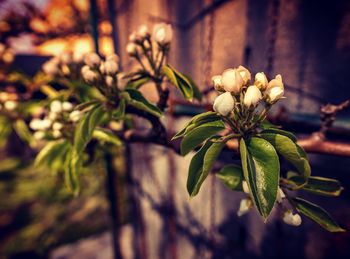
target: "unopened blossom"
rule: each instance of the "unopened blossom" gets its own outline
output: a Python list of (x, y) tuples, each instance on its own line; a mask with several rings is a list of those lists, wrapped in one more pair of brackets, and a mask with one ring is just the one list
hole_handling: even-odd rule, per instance
[(36, 130), (46, 130), (50, 128), (52, 123), (52, 121), (48, 119), (42, 119), (44, 120), (36, 119), (36, 118), (32, 120), (29, 125), (31, 129)]
[(54, 113), (58, 113), (62, 112), (62, 102), (58, 100), (55, 100), (51, 102), (50, 107), (50, 111)]
[(132, 42), (136, 42), (138, 37), (137, 38), (137, 33), (136, 32), (132, 32), (129, 37), (129, 41)]
[(234, 106), (234, 100), (230, 92), (225, 92), (217, 97), (214, 102), (213, 109), (217, 112), (223, 116), (226, 116), (233, 110)]
[(101, 60), (98, 54), (94, 53), (88, 53), (87, 55), (86, 53), (84, 60), (86, 65), (87, 65), (91, 68), (98, 67), (101, 61)]
[(153, 28), (152, 37), (158, 44), (163, 45), (170, 43), (172, 39), (173, 35), (173, 33), (172, 28), (170, 24), (160, 23), (159, 24), (155, 24)]
[(43, 71), (47, 74), (53, 76), (57, 74), (59, 72), (58, 63), (56, 59), (51, 59), (53, 60), (50, 60), (44, 63), (44, 65), (42, 67)]
[(292, 211), (289, 210), (285, 212), (283, 216), (283, 220), (286, 224), (294, 226), (298, 226), (301, 225), (302, 221), (300, 215), (298, 214), (293, 214)]
[(106, 85), (109, 87), (112, 87), (114, 83), (114, 80), (112, 76), (107, 75), (105, 78)]
[(79, 121), (82, 116), (82, 113), (78, 110), (74, 110), (76, 111), (72, 111), (69, 115), (69, 119), (74, 122), (75, 122)]
[(131, 42), (127, 44), (126, 48), (126, 52), (130, 55), (132, 56), (137, 54), (137, 45), (134, 43)]
[(62, 103), (62, 107), (63, 111), (71, 111), (73, 108), (73, 104), (67, 101), (66, 101)]
[(118, 64), (119, 62), (119, 56), (116, 54), (109, 54), (111, 55), (107, 55), (105, 59), (107, 60), (105, 61), (111, 61), (112, 60), (116, 63)]
[(60, 130), (54, 130), (52, 133), (53, 137), (55, 138), (59, 138), (63, 135), (62, 134)]
[(242, 78), (243, 80), (243, 84), (246, 85), (251, 79), (251, 75), (250, 71), (246, 68), (240, 65), (237, 69), (237, 70)]
[(258, 87), (254, 85), (252, 85), (248, 87), (246, 93), (245, 93), (243, 102), (245, 106), (249, 108), (250, 107), (255, 107), (259, 102), (262, 98), (262, 95)]
[(4, 104), (4, 108), (9, 111), (12, 111), (16, 109), (18, 105), (19, 104), (15, 101), (8, 100), (10, 101), (6, 101)]
[(238, 94), (240, 91), (244, 83), (242, 78), (239, 72), (235, 69), (227, 69), (223, 72), (221, 80), (223, 87), (225, 91), (235, 93), (233, 94)]
[(242, 181), (242, 186), (244, 193), (249, 194), (250, 193), (248, 185), (246, 181)]
[(262, 90), (262, 91), (266, 89), (268, 85), (268, 81), (266, 75), (262, 72), (260, 72), (255, 75), (255, 80), (254, 84), (261, 90)]
[(98, 75), (95, 71), (88, 69), (90, 70), (84, 70), (84, 72), (82, 74), (83, 79), (87, 82), (89, 83), (93, 83), (98, 79)]
[(248, 198), (247, 199), (243, 199), (241, 200), (239, 209), (237, 213), (237, 216), (240, 217), (247, 213), (251, 209), (253, 204), (252, 205), (252, 201)]
[(268, 86), (265, 93), (267, 98), (267, 100), (269, 103), (273, 103), (277, 101), (283, 97), (284, 93), (284, 84), (283, 84), (281, 75), (278, 75), (268, 83)]
[(224, 91), (222, 84), (222, 76), (220, 75), (216, 75), (212, 77), (212, 81), (215, 89), (218, 91)]
[(34, 139), (39, 140), (40, 140), (44, 139), (45, 135), (45, 132), (43, 131), (35, 131), (33, 135)]
[(279, 186), (278, 188), (277, 195), (276, 199), (278, 203), (282, 203), (283, 199), (286, 197), (283, 191)]
[(113, 75), (117, 73), (119, 68), (117, 63), (113, 60), (108, 60), (104, 62), (104, 73), (109, 75)]
[(59, 122), (54, 122), (52, 126), (52, 129), (55, 130), (61, 130), (63, 128), (63, 124)]
[(142, 25), (138, 28), (137, 32), (137, 36), (142, 39), (146, 38), (149, 34), (149, 31), (147, 26), (146, 25)]

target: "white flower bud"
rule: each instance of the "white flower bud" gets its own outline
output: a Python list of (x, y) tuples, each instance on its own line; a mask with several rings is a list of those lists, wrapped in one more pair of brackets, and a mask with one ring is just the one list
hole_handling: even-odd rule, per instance
[(8, 100), (10, 101), (6, 101), (4, 104), (4, 108), (9, 111), (12, 111), (16, 109), (18, 105), (19, 104), (15, 101)]
[(138, 37), (137, 38), (137, 33), (136, 32), (132, 32), (129, 37), (129, 41), (132, 42), (136, 42)]
[(44, 63), (42, 67), (43, 71), (47, 74), (51, 76), (55, 76), (59, 71), (58, 64), (54, 59), (50, 60)]
[(276, 200), (277, 200), (278, 203), (282, 203), (283, 199), (286, 197), (284, 193), (280, 187), (278, 187), (277, 196)]
[(56, 120), (58, 116), (57, 113), (51, 112), (48, 114), (48, 118), (52, 121)]
[(116, 54), (111, 54), (107, 56), (106, 57), (106, 61), (113, 61), (118, 64), (119, 62), (119, 56)]
[(242, 78), (243, 80), (243, 84), (246, 85), (251, 79), (251, 75), (250, 71), (246, 68), (240, 65), (237, 69), (237, 70)]
[(255, 75), (255, 80), (254, 84), (261, 90), (262, 90), (262, 91), (266, 89), (268, 85), (268, 81), (266, 75), (262, 72), (260, 72)]
[(215, 89), (218, 91), (224, 91), (222, 84), (222, 76), (220, 75), (216, 75), (212, 77), (212, 81)]
[(85, 63), (85, 64), (89, 66), (91, 68), (98, 67), (101, 61), (101, 60), (98, 54), (94, 53), (90, 53), (86, 54), (86, 55), (84, 59)]
[(254, 107), (257, 105), (262, 98), (262, 95), (258, 87), (254, 85), (252, 85), (248, 87), (246, 92), (244, 98), (243, 102), (246, 107), (248, 107), (248, 108), (253, 106)]
[(63, 65), (61, 68), (62, 73), (66, 76), (69, 76), (70, 74), (70, 69), (67, 65)]
[(74, 52), (73, 55), (73, 59), (74, 63), (82, 63), (84, 60), (84, 56), (85, 54), (81, 52)]
[(87, 83), (91, 83), (91, 84), (98, 80), (98, 74), (95, 72), (89, 69), (90, 70), (85, 70), (83, 74), (82, 73), (83, 78)]
[(35, 131), (33, 135), (34, 139), (39, 140), (40, 140), (44, 139), (45, 135), (45, 132), (41, 131)]
[(58, 113), (62, 112), (62, 102), (58, 100), (55, 100), (51, 102), (50, 107), (50, 111), (54, 113)]
[(46, 118), (42, 120), (41, 119), (41, 123), (40, 127), (41, 125), (40, 129), (42, 130), (46, 130), (50, 128), (52, 124), (52, 121), (50, 119)]
[(63, 111), (71, 111), (73, 108), (73, 104), (67, 101), (66, 101), (62, 103), (62, 107)]
[(53, 131), (54, 130), (58, 130), (58, 131), (62, 129), (63, 128), (63, 124), (59, 122), (54, 122), (52, 126)]
[(240, 205), (239, 209), (237, 213), (237, 216), (240, 217), (247, 213), (252, 207), (252, 201), (249, 199), (242, 199), (240, 203)]
[(138, 28), (137, 33), (138, 38), (142, 39), (146, 38), (149, 34), (149, 33), (147, 25), (142, 25)]
[(36, 118), (34, 118), (34, 120), (33, 118), (29, 124), (29, 127), (34, 130), (39, 130), (41, 126), (41, 120)]
[(69, 115), (69, 119), (73, 122), (75, 122), (79, 121), (82, 116), (82, 113), (78, 110), (74, 110), (76, 111), (72, 111)]
[(242, 186), (244, 193), (249, 194), (250, 193), (248, 185), (246, 181), (242, 181)]
[(298, 214), (293, 214), (292, 211), (289, 210), (285, 212), (283, 216), (283, 220), (286, 224), (294, 226), (298, 226), (301, 225), (302, 221), (300, 215)]
[(163, 45), (170, 43), (170, 42), (172, 39), (173, 33), (172, 28), (170, 24), (160, 23), (155, 25), (154, 24), (152, 35), (152, 37), (158, 44)]
[(126, 48), (126, 52), (131, 56), (136, 55), (137, 53), (137, 45), (131, 42), (127, 44)]
[(225, 92), (217, 97), (214, 102), (213, 109), (217, 112), (223, 116), (226, 116), (233, 110), (235, 102), (230, 92)]
[(114, 80), (112, 76), (107, 75), (105, 78), (106, 85), (109, 87), (112, 87), (114, 82)]
[(267, 98), (267, 102), (272, 103), (270, 104), (274, 103), (283, 97), (284, 93), (284, 84), (283, 84), (281, 75), (278, 75), (268, 83), (268, 85), (267, 89), (265, 93)]
[(224, 89), (225, 91), (235, 93), (233, 94), (238, 94), (240, 91), (243, 85), (243, 80), (239, 72), (235, 69), (227, 69), (223, 72), (221, 81)]
[(60, 138), (62, 135), (61, 131), (59, 130), (54, 130), (52, 133), (54, 138)]
[(105, 70), (104, 72), (109, 75), (115, 75), (118, 71), (119, 68), (117, 63), (113, 60), (109, 60), (104, 62), (104, 70)]
[(85, 72), (90, 70), (90, 67), (86, 65), (84, 65), (81, 69), (81, 74), (83, 75)]

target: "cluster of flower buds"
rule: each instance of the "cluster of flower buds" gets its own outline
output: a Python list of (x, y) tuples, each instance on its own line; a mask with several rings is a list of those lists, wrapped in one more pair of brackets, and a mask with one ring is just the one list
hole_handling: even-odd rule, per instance
[(237, 67), (239, 68), (234, 68), (226, 69), (221, 75), (217, 75), (212, 78), (213, 83), (216, 90), (222, 93), (216, 99), (212, 108), (223, 116), (228, 116), (235, 107), (236, 103), (238, 103), (249, 109), (253, 109), (263, 100), (266, 104), (271, 105), (273, 104), (283, 97), (284, 93), (284, 87), (281, 75), (277, 75), (273, 80), (269, 81), (264, 73), (260, 72), (255, 75), (254, 81), (252, 81), (251, 74), (249, 70), (242, 66)]
[(5, 110), (9, 112), (11, 112), (15, 110), (18, 106), (18, 98), (17, 94), (13, 93), (4, 92), (0, 92), (0, 111), (4, 109)]
[(159, 23), (154, 25), (151, 33), (146, 25), (142, 25), (134, 32), (129, 36), (129, 42), (126, 47), (127, 53), (131, 56), (140, 56), (143, 52), (147, 51), (151, 51), (153, 42), (157, 44), (159, 48), (164, 49), (168, 49), (173, 36), (173, 31), (171, 25), (163, 23)]
[[(37, 118), (32, 119), (29, 125), (31, 129), (35, 131), (33, 135), (35, 139), (40, 140), (46, 137), (61, 138), (63, 135), (63, 130), (66, 129), (74, 124), (79, 121), (82, 115), (80, 111), (76, 110), (73, 110), (73, 104), (66, 101), (62, 102), (58, 100), (53, 100), (50, 105), (48, 114), (41, 119)], [(69, 133), (69, 130), (65, 131)]]
[(123, 90), (126, 84), (126, 80), (124, 79), (124, 75), (119, 69), (119, 58), (117, 54), (113, 54), (106, 56), (104, 60), (100, 58), (99, 54), (93, 53), (89, 53), (85, 55), (84, 61), (85, 65), (81, 69), (81, 74), (83, 78), (88, 84), (92, 84), (97, 86), (103, 91), (110, 89), (116, 89)]
[(43, 64), (42, 69), (45, 73), (53, 77), (68, 77), (71, 79), (79, 79), (80, 77), (80, 72), (81, 68), (84, 64), (84, 58), (85, 54), (81, 52), (70, 52), (66, 51), (68, 52), (64, 52), (58, 56), (56, 56), (52, 58)]
[(3, 64), (8, 65), (12, 63), (14, 59), (14, 53), (12, 49), (11, 48), (7, 48), (4, 44), (0, 43), (0, 64)]

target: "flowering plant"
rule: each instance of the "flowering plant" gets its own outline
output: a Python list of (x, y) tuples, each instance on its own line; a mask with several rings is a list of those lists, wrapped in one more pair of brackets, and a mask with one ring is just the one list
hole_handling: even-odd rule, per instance
[[(280, 205), (283, 210), (283, 220), (288, 224), (297, 226), (301, 224), (301, 217), (293, 212), (296, 211), (310, 218), (331, 232), (343, 231), (325, 211), (317, 205), (293, 195), (293, 191), (302, 190), (325, 196), (338, 196), (342, 189), (339, 182), (333, 179), (311, 176), (311, 170), (306, 153), (297, 143), (297, 139), (292, 133), (283, 130), (267, 121), (267, 115), (271, 107), (283, 98), (284, 86), (281, 74), (269, 81), (264, 73), (257, 73), (254, 80), (252, 80), (250, 71), (241, 65), (237, 68), (227, 69), (223, 73), (212, 78), (215, 89), (221, 94), (214, 101), (213, 110), (194, 116), (183, 129), (176, 134), (173, 139), (182, 138), (181, 145), (181, 152), (184, 156), (202, 144), (190, 163), (187, 182), (188, 193), (192, 197), (198, 194), (202, 184), (208, 175), (223, 148), (235, 139), (239, 142), (240, 165), (230, 164), (223, 167), (216, 175), (230, 189), (236, 191), (244, 191), (249, 196), (242, 200), (237, 216), (241, 216), (254, 206), (266, 222), (276, 204)], [(280, 160), (283, 158), (291, 164), (297, 172), (289, 172), (285, 177), (280, 174)]]
[[(138, 63), (138, 69), (129, 73), (122, 72), (119, 63), (119, 57), (115, 54), (109, 55), (103, 58), (96, 53), (88, 53), (83, 55), (72, 53), (65, 53), (46, 62), (43, 66), (43, 72), (51, 77), (55, 81), (67, 86), (68, 90), (57, 91), (50, 86), (44, 85), (41, 90), (48, 93), (48, 110), (30, 122), (30, 126), (34, 133), (35, 138), (48, 141), (36, 158), (36, 165), (44, 165), (54, 170), (64, 171), (67, 185), (76, 195), (79, 191), (79, 173), (87, 162), (87, 147), (94, 138), (94, 144), (101, 143), (98, 147), (108, 152), (108, 148), (101, 148), (107, 144), (121, 146), (123, 142), (130, 139), (130, 135), (126, 134), (133, 126), (133, 116), (137, 116), (149, 121), (151, 125), (148, 133), (142, 136), (146, 138), (156, 138), (158, 142), (163, 144), (168, 142), (164, 126), (160, 120), (167, 106), (169, 90), (164, 83), (167, 78), (174, 86), (178, 88), (186, 99), (201, 98), (199, 90), (190, 78), (177, 71), (166, 63), (173, 31), (170, 25), (161, 23), (154, 26), (152, 34), (146, 26), (142, 26), (130, 36), (130, 41), (126, 47), (126, 51)], [(144, 84), (150, 82), (155, 84), (159, 97), (158, 103), (154, 104), (147, 100), (139, 90)]]

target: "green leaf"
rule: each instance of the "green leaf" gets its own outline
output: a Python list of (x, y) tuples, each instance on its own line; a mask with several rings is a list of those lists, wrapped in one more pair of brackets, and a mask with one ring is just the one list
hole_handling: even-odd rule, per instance
[(191, 130), (183, 139), (180, 146), (181, 154), (184, 155), (188, 154), (189, 152), (195, 148), (200, 144), (217, 133), (225, 128), (225, 127), (224, 123), (220, 120), (221, 121), (214, 121), (203, 124)]
[[(343, 188), (340, 183), (340, 182), (334, 179), (314, 176), (310, 176), (306, 185), (302, 187), (302, 190), (304, 190), (315, 194), (334, 197), (340, 195)], [(297, 187), (303, 184), (305, 182), (304, 181), (303, 177), (296, 175), (298, 176), (291, 176), (290, 178), (286, 179), (285, 179), (289, 185), (293, 188)]]
[(192, 101), (194, 95), (194, 91), (193, 89), (194, 87), (189, 79), (185, 76), (179, 72), (175, 70), (172, 66), (168, 65), (164, 65), (162, 69), (163, 74), (168, 78), (170, 82), (180, 90), (185, 99)]
[(277, 128), (273, 128), (271, 127), (267, 129), (266, 129), (261, 132), (262, 134), (269, 133), (279, 134), (285, 136), (289, 138), (294, 142), (298, 141), (297, 140), (296, 136), (290, 132), (288, 131), (282, 130)]
[[(269, 121), (266, 118), (265, 120), (261, 122), (260, 127), (265, 130), (268, 129), (278, 129), (278, 126), (273, 124)], [(257, 116), (255, 121), (257, 121), (260, 116)]]
[(8, 137), (12, 130), (11, 124), (6, 117), (0, 116), (0, 147), (3, 147), (6, 143), (8, 139)]
[(214, 163), (216, 160), (225, 144), (224, 142), (211, 142), (209, 139), (193, 157), (190, 164), (187, 182), (187, 189), (190, 196), (193, 197), (198, 194), (199, 191), (202, 184), (208, 175), (212, 168)]
[(150, 78), (148, 77), (144, 77), (134, 80), (132, 80), (128, 81), (127, 85), (126, 86), (127, 89), (138, 89), (145, 84), (150, 81)]
[[(36, 157), (34, 164), (36, 166), (45, 166), (51, 169), (57, 169), (56, 164), (55, 166), (55, 161), (60, 160), (65, 160), (63, 159), (59, 159), (63, 156), (66, 156), (67, 151), (70, 145), (68, 141), (64, 140), (60, 139), (62, 140), (51, 141), (42, 149)], [(61, 166), (63, 166), (62, 163)]]
[(23, 141), (31, 146), (33, 142), (33, 137), (27, 125), (23, 120), (19, 119), (17, 120), (16, 120), (14, 124), (14, 128), (17, 134)]
[(265, 221), (273, 209), (275, 203), (279, 181), (280, 168), (277, 154), (273, 146), (267, 141), (261, 138), (253, 137), (247, 140), (241, 139), (240, 142), (240, 151), (243, 171), (245, 180), (246, 180), (255, 205), (259, 212), (264, 217)]
[(230, 189), (234, 191), (243, 191), (242, 185), (243, 177), (243, 171), (241, 167), (237, 165), (231, 164), (227, 165), (220, 170), (216, 175), (218, 179), (219, 179)]
[(338, 225), (331, 217), (326, 211), (317, 205), (303, 199), (297, 197), (292, 199), (293, 205), (296, 207), (297, 211), (303, 214), (330, 232), (345, 232), (345, 230)]
[(75, 196), (79, 194), (80, 188), (78, 174), (82, 167), (83, 160), (82, 158), (82, 154), (78, 154), (76, 149), (72, 148), (73, 149), (70, 149), (68, 153), (67, 158), (65, 165), (65, 183), (67, 187)]
[(143, 97), (142, 93), (137, 90), (133, 89), (126, 89), (125, 91), (129, 94), (131, 99), (128, 102), (128, 104), (138, 109), (145, 111), (158, 117), (161, 117), (162, 115), (161, 109), (160, 111), (159, 108), (147, 101), (147, 99)]
[(77, 125), (75, 130), (74, 137), (74, 149), (75, 149), (77, 154), (78, 154), (82, 153), (85, 147), (90, 140), (92, 136), (94, 130), (96, 126), (100, 125), (99, 124), (102, 120), (104, 113), (105, 115), (104, 107), (99, 104), (93, 106), (93, 108), (86, 112)]
[(114, 119), (118, 120), (124, 117), (125, 113), (126, 104), (126, 100), (125, 99), (121, 99), (117, 108), (113, 111), (112, 115)]
[(271, 133), (262, 133), (260, 136), (270, 142), (275, 148), (280, 155), (282, 156), (293, 165), (304, 178), (304, 183), (300, 187), (305, 184), (306, 184), (307, 180), (311, 174), (311, 168), (309, 164), (307, 156), (304, 150), (300, 146), (287, 136), (279, 134)]
[(186, 78), (191, 84), (191, 86), (193, 90), (193, 97), (199, 101), (202, 101), (202, 94), (200, 90), (196, 84), (192, 79), (192, 78), (188, 76), (183, 74), (184, 78), (185, 76)]
[(93, 133), (93, 138), (95, 138), (102, 142), (109, 143), (110, 143), (117, 146), (122, 146), (123, 144), (123, 142), (115, 135), (110, 131), (106, 129), (102, 129), (103, 128), (99, 129), (95, 129)]
[(216, 112), (211, 111), (207, 111), (209, 112), (202, 113), (195, 116), (186, 124), (184, 128), (179, 131), (172, 139), (173, 140), (177, 139), (184, 136), (197, 126), (209, 122), (221, 120), (220, 116), (218, 116)]

